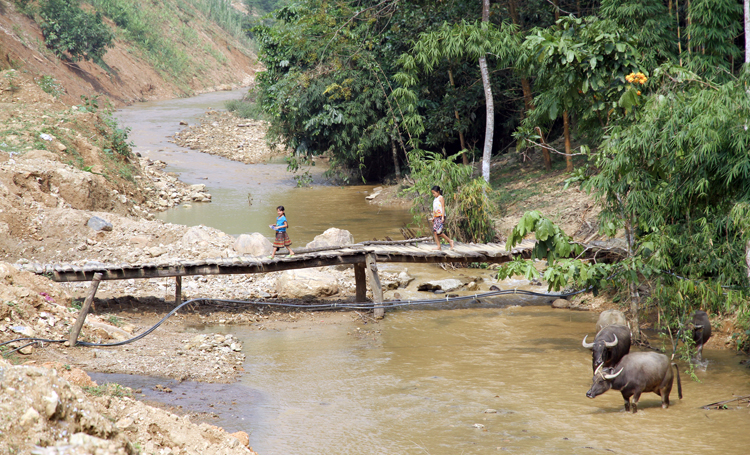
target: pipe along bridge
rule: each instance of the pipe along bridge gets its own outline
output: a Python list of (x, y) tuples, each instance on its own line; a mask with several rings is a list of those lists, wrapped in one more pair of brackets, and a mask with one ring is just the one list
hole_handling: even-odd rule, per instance
[[(139, 278), (176, 277), (175, 304), (181, 304), (181, 277), (195, 275), (245, 274), (273, 272), (285, 270), (350, 264), (354, 265), (357, 303), (366, 301), (366, 287), (369, 282), (375, 305), (374, 317), (382, 318), (385, 310), (376, 304), (383, 302), (383, 292), (378, 275), (377, 262), (425, 263), (506, 263), (517, 257), (530, 258), (536, 242), (532, 240), (525, 240), (509, 251), (501, 243), (473, 244), (455, 243), (454, 249), (435, 250), (435, 244), (428, 238), (400, 241), (374, 241), (331, 247), (298, 249), (294, 256), (280, 255), (273, 259), (248, 255), (235, 257), (198, 260), (184, 260), (174, 259), (161, 262), (131, 263), (111, 263), (89, 262), (81, 266), (66, 263), (54, 264), (25, 263), (15, 265), (20, 269), (48, 277), (57, 282), (92, 281), (91, 288), (71, 333), (71, 346), (75, 346), (75, 340), (82, 325), (101, 280), (121, 280)], [(586, 245), (585, 257), (606, 261), (610, 255), (623, 256), (619, 249)]]

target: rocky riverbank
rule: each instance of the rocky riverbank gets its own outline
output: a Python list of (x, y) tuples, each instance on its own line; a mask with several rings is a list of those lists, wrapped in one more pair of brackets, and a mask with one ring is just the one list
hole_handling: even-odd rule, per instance
[(248, 164), (264, 162), (272, 157), (285, 155), (286, 150), (279, 148), (272, 148), (268, 146), (266, 139), (267, 123), (259, 120), (238, 118), (230, 112), (213, 110), (209, 109), (198, 125), (189, 126), (175, 135), (175, 143), (184, 147)]

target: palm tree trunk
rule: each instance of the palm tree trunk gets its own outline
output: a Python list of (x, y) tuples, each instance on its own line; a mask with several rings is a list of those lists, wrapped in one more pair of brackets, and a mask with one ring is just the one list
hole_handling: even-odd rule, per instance
[[(750, 0), (744, 0), (744, 24), (745, 46), (745, 64), (750, 65)], [(746, 70), (750, 71), (750, 67), (746, 68)]]

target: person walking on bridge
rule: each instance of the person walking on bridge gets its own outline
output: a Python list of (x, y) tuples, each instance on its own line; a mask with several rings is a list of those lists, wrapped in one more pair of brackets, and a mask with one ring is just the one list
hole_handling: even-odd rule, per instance
[(433, 226), (433, 234), (436, 245), (436, 250), (441, 250), (440, 236), (449, 242), (450, 249), (454, 249), (454, 242), (445, 233), (445, 217), (446, 219), (445, 203), (441, 188), (438, 186), (433, 186), (431, 192), (434, 198), (432, 214)]
[(270, 225), (269, 227), (276, 231), (275, 240), (273, 244), (273, 251), (269, 258), (273, 259), (279, 248), (286, 247), (289, 252), (289, 256), (294, 256), (294, 252), (290, 248), (291, 243), (292, 243), (287, 233), (288, 223), (285, 214), (285, 210), (284, 206), (277, 206), (277, 214), (276, 225)]

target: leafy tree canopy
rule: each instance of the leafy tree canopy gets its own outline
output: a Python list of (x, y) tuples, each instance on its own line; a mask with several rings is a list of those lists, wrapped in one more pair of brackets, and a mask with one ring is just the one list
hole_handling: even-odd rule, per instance
[(101, 13), (90, 14), (80, 9), (79, 0), (43, 0), (40, 5), (40, 15), (43, 21), (41, 27), (47, 46), (54, 51), (57, 56), (63, 58), (69, 56), (73, 61), (99, 59), (106, 53), (107, 48), (113, 46), (114, 34), (102, 21)]

